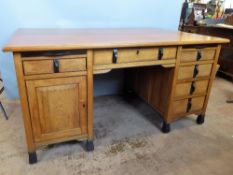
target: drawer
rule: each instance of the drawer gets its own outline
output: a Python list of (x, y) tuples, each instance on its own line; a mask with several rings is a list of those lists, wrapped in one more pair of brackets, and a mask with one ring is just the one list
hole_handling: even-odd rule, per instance
[(197, 111), (202, 110), (202, 109), (204, 105), (205, 99), (205, 95), (203, 98), (203, 96), (201, 97), (197, 97), (188, 99), (173, 101), (172, 106), (172, 115), (175, 116), (180, 115), (178, 114), (183, 114)]
[(46, 74), (56, 73), (73, 72), (78, 71), (82, 71), (86, 70), (86, 58), (77, 58), (71, 59), (65, 58), (67, 59), (59, 59), (37, 60), (23, 61), (24, 74), (27, 75)]
[(179, 68), (178, 75), (178, 80), (190, 79), (200, 77), (209, 77), (211, 73), (212, 68), (212, 64), (195, 64), (197, 65), (186, 66), (182, 66)]
[(142, 61), (152, 61), (160, 59), (175, 59), (176, 57), (176, 51), (177, 51), (176, 47), (168, 47), (164, 48), (138, 48), (116, 49), (98, 50), (94, 51), (94, 64), (97, 65), (101, 65), (117, 63), (126, 63)]
[(180, 61), (182, 62), (180, 63), (185, 62), (192, 62), (202, 60), (213, 60), (215, 58), (216, 48), (214, 47), (209, 47), (211, 48), (197, 49), (194, 48), (190, 49), (182, 49), (181, 57)]
[(180, 83), (176, 85), (175, 96), (175, 98), (184, 97), (188, 97), (186, 96), (192, 95), (205, 94), (207, 92), (208, 84), (209, 80), (202, 80), (200, 81), (196, 81), (184, 83)]

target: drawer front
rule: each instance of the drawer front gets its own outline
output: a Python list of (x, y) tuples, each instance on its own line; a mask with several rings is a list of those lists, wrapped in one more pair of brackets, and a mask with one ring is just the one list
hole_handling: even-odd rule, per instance
[(86, 70), (86, 58), (78, 58), (76, 59), (55, 59), (41, 60), (37, 60), (23, 61), (24, 73), (26, 75), (48, 74), (57, 73), (70, 72), (81, 71)]
[(198, 65), (185, 66), (181, 66), (179, 69), (178, 76), (178, 80), (190, 79), (193, 78), (202, 77), (206, 77), (210, 76), (212, 67), (212, 64), (201, 64), (203, 65), (196, 64)]
[(183, 114), (193, 112), (200, 110), (202, 110), (204, 103), (205, 99), (205, 95), (204, 97), (197, 97), (189, 99), (180, 100), (176, 101), (173, 102), (172, 107), (172, 114), (174, 117), (180, 114)]
[(134, 49), (121, 49), (118, 51), (118, 55), (117, 62), (120, 63), (134, 62), (141, 61), (151, 61), (161, 59), (175, 59), (176, 55), (176, 48), (172, 48), (167, 47), (169, 48), (152, 48)]
[(142, 61), (152, 61), (160, 59), (175, 59), (177, 50), (176, 47), (168, 47), (166, 48), (137, 48), (118, 49), (112, 50), (114, 49), (98, 50), (94, 51), (94, 65), (103, 65), (117, 63), (126, 63)]
[(198, 49), (192, 48), (194, 49), (183, 49), (182, 51), (181, 58), (181, 62), (191, 62), (203, 60), (213, 60), (215, 56), (216, 50), (216, 48), (210, 48)]
[(176, 85), (175, 96), (175, 98), (184, 97), (188, 97), (186, 96), (192, 95), (205, 94), (207, 92), (208, 84), (209, 81), (207, 80), (203, 80), (199, 81), (195, 81), (186, 83), (180, 83)]

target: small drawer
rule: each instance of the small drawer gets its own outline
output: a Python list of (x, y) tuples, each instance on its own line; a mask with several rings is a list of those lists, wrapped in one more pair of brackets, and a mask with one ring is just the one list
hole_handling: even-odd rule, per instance
[(176, 85), (175, 96), (175, 98), (184, 97), (186, 97), (192, 95), (205, 94), (207, 90), (208, 86), (208, 82), (210, 81), (207, 80), (203, 80), (199, 81), (195, 81), (186, 83), (180, 83)]
[(162, 59), (175, 59), (177, 50), (176, 47), (157, 48), (153, 48), (149, 47), (151, 48), (134, 48), (120, 49), (116, 49), (98, 50), (94, 51), (94, 65), (102, 65), (118, 63), (126, 63), (144, 61), (152, 61)]
[(78, 58), (70, 59), (67, 58), (63, 59), (51, 59), (45, 60), (47, 59), (41, 60), (37, 60), (23, 61), (24, 74), (27, 75), (49, 74), (55, 73), (74, 72), (78, 71), (82, 71), (86, 70), (86, 58)]
[(212, 64), (195, 64), (197, 65), (186, 66), (182, 66), (179, 68), (178, 75), (178, 80), (190, 79), (194, 78), (203, 77), (209, 77), (211, 73), (212, 68)]
[(182, 49), (181, 57), (180, 61), (182, 62), (180, 63), (185, 62), (191, 62), (203, 60), (213, 60), (215, 58), (216, 48), (214, 47), (208, 47), (210, 48), (198, 49), (194, 48), (190, 49)]
[(205, 100), (205, 95), (203, 98), (203, 96), (201, 97), (197, 97), (188, 99), (173, 101), (172, 106), (172, 115), (175, 116), (180, 115), (178, 114), (183, 114), (197, 111), (202, 110)]

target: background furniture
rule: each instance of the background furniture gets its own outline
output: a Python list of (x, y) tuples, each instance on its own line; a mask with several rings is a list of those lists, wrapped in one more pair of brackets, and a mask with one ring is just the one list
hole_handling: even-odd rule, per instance
[(224, 73), (224, 74), (233, 78), (233, 26), (226, 26), (228, 25), (222, 26), (216, 25), (214, 26), (183, 26), (182, 31), (192, 33), (202, 34), (204, 35), (221, 37), (228, 38), (230, 41), (230, 43), (222, 45), (222, 49), (220, 54), (219, 61), (220, 67), (219, 72)]
[[(8, 119), (8, 117), (6, 112), (2, 104), (1, 99), (0, 102), (0, 107), (6, 119), (7, 121)], [(3, 93), (4, 89), (3, 82), (1, 78), (0, 79), (0, 95)]]
[(170, 132), (170, 123), (183, 117), (190, 114), (197, 114), (197, 124), (203, 124), (211, 88), (217, 68), (217, 63), (221, 47), (221, 44), (229, 42), (229, 40), (192, 34), (156, 29), (22, 29), (17, 31), (8, 44), (4, 47), (3, 51), (9, 51), (13, 52), (21, 103), (23, 114), (29, 157), (29, 163), (37, 163), (36, 148), (53, 143), (76, 139), (81, 140), (87, 140), (86, 148), (88, 152), (94, 150), (93, 115), (93, 75), (105, 73), (115, 69), (142, 67), (142, 69), (131, 69), (126, 72), (131, 82), (128, 87), (132, 90), (159, 112), (163, 118), (163, 124), (161, 130), (165, 133)]

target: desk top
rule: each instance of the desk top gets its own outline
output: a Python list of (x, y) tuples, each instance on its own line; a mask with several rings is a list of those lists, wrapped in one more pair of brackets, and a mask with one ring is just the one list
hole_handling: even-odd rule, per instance
[(147, 28), (127, 29), (120, 28), (118, 29), (21, 29), (17, 30), (11, 39), (5, 46), (2, 51), (20, 52), (31, 51), (65, 50), (84, 49), (111, 48), (154, 46), (166, 46), (179, 45), (202, 44), (221, 44), (230, 42), (228, 39), (207, 36), (167, 30), (151, 28)]

